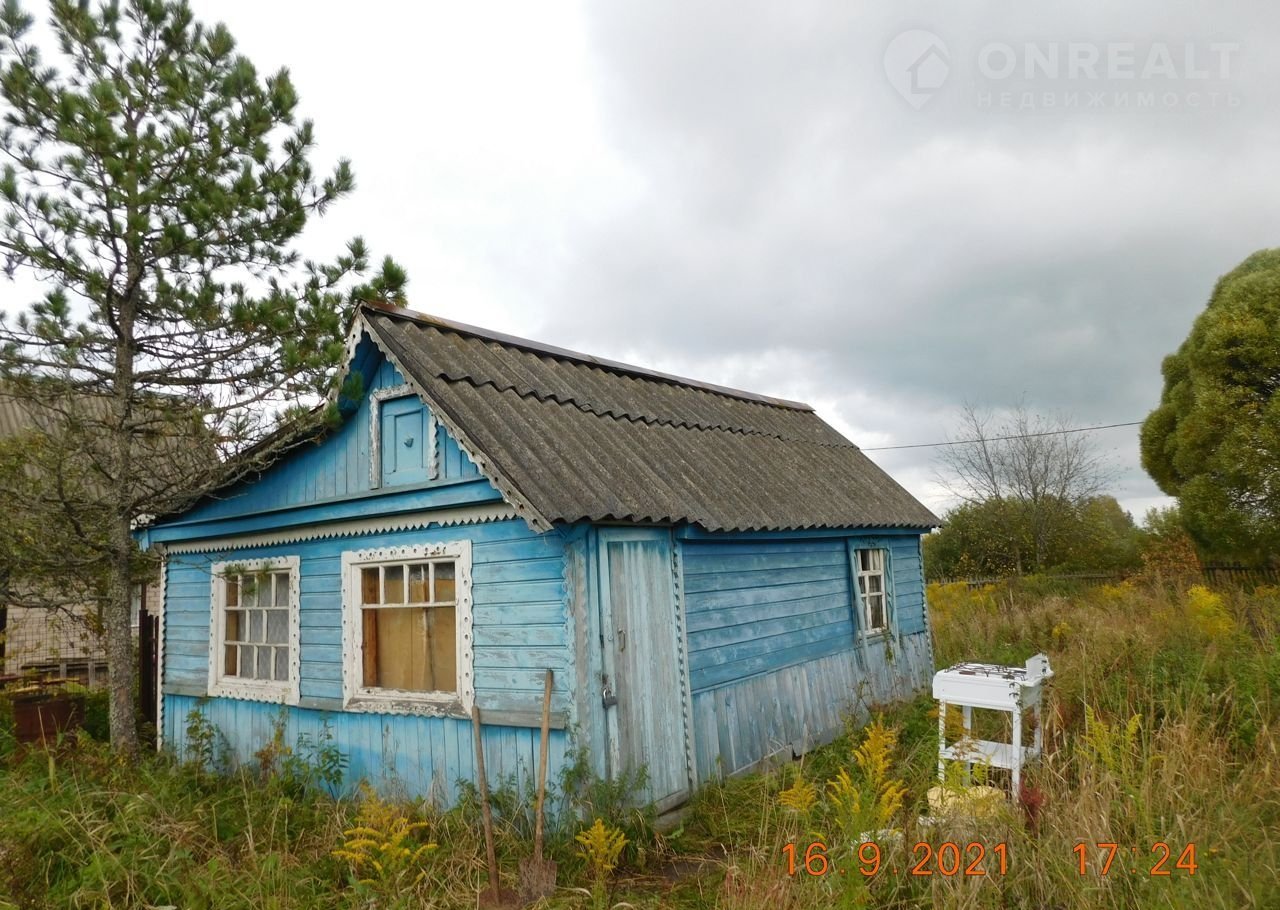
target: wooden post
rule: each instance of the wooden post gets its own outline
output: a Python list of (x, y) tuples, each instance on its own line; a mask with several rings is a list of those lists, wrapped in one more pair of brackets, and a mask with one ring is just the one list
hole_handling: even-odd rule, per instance
[(938, 721), (939, 737), (939, 753), (938, 770), (939, 782), (945, 781), (945, 766), (944, 751), (946, 747), (946, 725), (947, 703), (944, 701), (939, 701), (939, 717)]
[(492, 901), (499, 901), (500, 889), (498, 869), (496, 857), (493, 828), (485, 766), (480, 707), (473, 704), (472, 711), (476, 758), (477, 782), (479, 786), (485, 842), (489, 889)]
[(1022, 737), (1022, 706), (1018, 703), (1012, 713), (1012, 741), (1011, 774), (1012, 792), (1013, 798), (1017, 799), (1020, 792), (1021, 765), (1023, 760)]

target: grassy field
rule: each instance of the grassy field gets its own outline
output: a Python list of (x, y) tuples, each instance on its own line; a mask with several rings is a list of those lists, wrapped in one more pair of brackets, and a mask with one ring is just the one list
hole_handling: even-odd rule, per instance
[[(970, 659), (1019, 664), (1038, 649), (1049, 652), (1056, 673), (1044, 731), (1047, 752), (1018, 799), (986, 817), (920, 827), (926, 792), (936, 781), (936, 717), (928, 698), (878, 710), (879, 724), (852, 726), (845, 736), (797, 764), (703, 788), (676, 831), (655, 835), (644, 812), (624, 810), (625, 790), (575, 778), (561, 783), (590, 819), (599, 814), (618, 830), (556, 830), (549, 847), (560, 865), (561, 890), (541, 907), (666, 907), (795, 910), (832, 907), (1085, 908), (1280, 908), (1280, 588), (1238, 594), (1133, 583), (1064, 594), (1025, 583), (1017, 589), (930, 588), (939, 665)], [(220, 777), (161, 758), (124, 767), (93, 742), (21, 757), (0, 736), (0, 908), (312, 908), (473, 907), (485, 870), (476, 800), (441, 815), (417, 805), (327, 796), (333, 751), (265, 743), (260, 766)], [(499, 853), (509, 885), (529, 847), (528, 796), (504, 791), (495, 798), (501, 812)], [(852, 848), (865, 831), (875, 831), (874, 847)], [(1101, 870), (1108, 844), (1118, 845), (1107, 875)], [(1084, 876), (1076, 845), (1086, 842)]]

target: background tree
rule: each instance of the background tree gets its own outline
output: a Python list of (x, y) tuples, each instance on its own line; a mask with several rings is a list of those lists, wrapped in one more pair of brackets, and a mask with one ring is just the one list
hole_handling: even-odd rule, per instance
[(1211, 552), (1261, 558), (1275, 553), (1280, 541), (1280, 373), (1280, 249), (1258, 251), (1218, 281), (1205, 310), (1200, 314), (1183, 344), (1162, 362), (1164, 383), (1160, 404), (1147, 418), (1140, 433), (1143, 465), (1164, 492), (1178, 498), (1183, 521), (1198, 543)]
[(966, 404), (953, 444), (938, 449), (938, 481), (972, 511), (956, 517), (983, 517), (990, 543), (1014, 562), (1008, 568), (1015, 573), (1043, 570), (1052, 564), (1052, 553), (1059, 538), (1080, 519), (1079, 510), (1102, 491), (1111, 471), (1105, 459), (1096, 452), (1088, 435), (1061, 432), (1071, 426), (1065, 418), (1047, 418), (1033, 414), (1021, 403), (1005, 418), (998, 420), (992, 415)]
[[(126, 752), (136, 749), (129, 605), (138, 556), (130, 532), (137, 517), (177, 510), (234, 472), (258, 469), (279, 451), (269, 434), (283, 415), (313, 425), (331, 416), (311, 406), (329, 392), (342, 352), (347, 307), (354, 298), (400, 298), (405, 275), (389, 261), (370, 284), (355, 284), (370, 262), (358, 238), (332, 263), (301, 261), (293, 245), (309, 219), (352, 190), (354, 178), (346, 160), (322, 178), (312, 170), (313, 124), (296, 118), (297, 95), (286, 70), (264, 77), (237, 50), (226, 28), (197, 23), (185, 3), (144, 0), (99, 5), (53, 0), (51, 22), (58, 64), (47, 64), (30, 34), (33, 21), (14, 0), (5, 0), (0, 16), (0, 149), (8, 159), (0, 174), (0, 243), (10, 275), (25, 269), (48, 291), (15, 320), (0, 325), (0, 364), (8, 389), (52, 415), (44, 434), (63, 455), (75, 452), (75, 464), (98, 492), (89, 506), (81, 495), (51, 497), (67, 522), (80, 524), (91, 565), (65, 569), (99, 574), (105, 589), (103, 619), (109, 668), (112, 742)], [(48, 488), (36, 496), (14, 483), (8, 494), (30, 498), (12, 508), (50, 508)]]
[(1140, 552), (1144, 573), (1151, 578), (1188, 583), (1203, 580), (1203, 565), (1194, 542), (1186, 529), (1180, 510), (1176, 506), (1160, 509), (1150, 508), (1145, 515)]
[[(1031, 508), (1018, 499), (1006, 498), (975, 503), (963, 503), (946, 512), (943, 529), (924, 538), (926, 567), (930, 580), (953, 578), (1001, 577), (1018, 574), (1021, 567), (1033, 566), (1034, 539)], [(1138, 567), (1143, 533), (1113, 496), (1105, 495), (1062, 505), (1061, 516), (1045, 546), (1039, 570), (1059, 572), (1114, 572)]]

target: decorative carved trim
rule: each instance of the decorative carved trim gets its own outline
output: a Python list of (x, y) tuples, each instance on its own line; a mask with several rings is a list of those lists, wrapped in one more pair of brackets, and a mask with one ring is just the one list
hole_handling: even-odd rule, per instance
[(165, 552), (175, 554), (186, 554), (248, 548), (313, 540), (423, 529), (433, 526), (443, 527), (514, 519), (519, 516), (509, 504), (500, 502), (474, 506), (468, 506), (391, 516), (308, 525), (277, 531), (205, 539), (168, 545)]
[(381, 342), (374, 330), (361, 315), (356, 323), (383, 355), (407, 381), (451, 435), (463, 453), (475, 464), (477, 468), (499, 491), (505, 500), (513, 504), (518, 514), (534, 531), (545, 532), (553, 528), (552, 522), (544, 517), (515, 487), (499, 469), (472, 444), (469, 437), (404, 366), (391, 350)]
[(684, 588), (683, 548), (680, 542), (671, 538), (672, 566), (676, 630), (677, 634), (678, 661), (680, 673), (681, 707), (684, 717), (684, 746), (687, 779), (691, 789), (696, 789), (698, 785), (696, 761), (696, 750), (691, 688)]
[(156, 750), (160, 751), (164, 747), (165, 663), (165, 628), (166, 606), (166, 588), (168, 561), (167, 551), (160, 550), (160, 593), (158, 609), (157, 637), (156, 702)]
[(932, 624), (930, 620), (930, 612), (928, 603), (927, 584), (925, 578), (924, 568), (923, 537), (919, 537), (917, 543), (919, 579), (921, 587), (921, 614), (928, 658), (928, 666), (931, 672), (935, 664), (935, 655)]
[[(474, 701), (472, 590), (472, 541), (463, 541), (390, 547), (343, 552), (341, 557), (342, 577), (343, 701), (346, 711), (387, 714), (411, 714), (429, 716), (468, 716)], [(366, 564), (436, 558), (454, 560), (456, 576), (456, 635), (457, 693), (422, 693), (397, 690), (368, 690), (361, 685), (362, 651), (362, 626), (360, 612), (358, 570)]]
[[(300, 560), (297, 555), (260, 559), (214, 563), (211, 568), (211, 591), (208, 692), (209, 696), (294, 705), (298, 704), (300, 693)], [(224, 575), (231, 566), (248, 572), (288, 570), (289, 576), (289, 679), (285, 681), (265, 681), (223, 677), (220, 666), (225, 630), (225, 594)]]

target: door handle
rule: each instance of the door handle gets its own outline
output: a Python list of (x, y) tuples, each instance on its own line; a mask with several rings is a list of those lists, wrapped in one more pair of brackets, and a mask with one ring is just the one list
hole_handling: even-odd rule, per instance
[(626, 645), (626, 629), (619, 629), (617, 635), (618, 635), (619, 649), (620, 652), (625, 651)]

